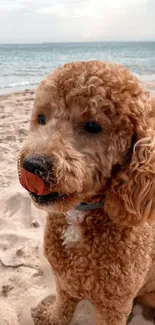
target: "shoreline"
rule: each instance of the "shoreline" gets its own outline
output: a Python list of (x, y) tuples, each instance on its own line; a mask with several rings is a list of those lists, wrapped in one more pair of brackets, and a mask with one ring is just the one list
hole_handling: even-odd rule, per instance
[(9, 92), (8, 94), (8, 92), (4, 93), (6, 92), (2, 93), (0, 91), (0, 99), (6, 99), (8, 97), (12, 96), (16, 96), (30, 94), (34, 94), (36, 90), (36, 88), (33, 88), (31, 89), (17, 90)]
[[(35, 92), (36, 89), (38, 85), (35, 86), (35, 88), (33, 84), (33, 86), (23, 87), (23, 86), (8, 88), (0, 88), (0, 97), (4, 96), (8, 96), (12, 94), (27, 93), (31, 92)], [(146, 79), (139, 78), (139, 76), (136, 76), (146, 88), (147, 89), (155, 95), (155, 78), (144, 80)]]
[(35, 88), (34, 85), (33, 86), (23, 87), (25, 86), (14, 87), (6, 88), (8, 87), (4, 88), (0, 88), (0, 96), (3, 95), (8, 95), (14, 93), (18, 93), (31, 91), (36, 89), (37, 85), (36, 86)]

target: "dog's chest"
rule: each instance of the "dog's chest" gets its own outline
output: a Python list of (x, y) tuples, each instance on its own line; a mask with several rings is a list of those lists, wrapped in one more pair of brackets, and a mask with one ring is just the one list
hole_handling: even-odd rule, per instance
[(45, 231), (45, 251), (46, 255), (54, 269), (60, 272), (61, 274), (72, 265), (72, 267), (76, 269), (81, 263), (82, 258), (84, 262), (85, 252), (85, 248), (81, 242), (82, 233), (81, 235), (80, 223), (83, 219), (83, 215), (81, 213), (77, 213), (73, 211), (66, 214), (64, 220), (64, 216), (58, 220), (48, 218)]
[[(113, 283), (113, 288), (116, 292), (119, 282), (120, 291), (124, 289), (124, 284), (129, 295), (132, 287), (132, 291), (134, 285), (138, 286), (148, 266), (145, 260), (145, 250), (139, 249), (138, 238), (140, 234), (136, 229), (135, 234), (129, 230), (119, 233), (117, 228), (107, 224), (103, 226), (102, 222), (97, 222), (98, 226), (90, 228), (85, 232), (84, 237), (81, 238), (77, 236), (83, 236), (83, 229), (80, 229), (80, 223), (75, 224), (78, 229), (72, 229), (73, 225), (68, 224), (65, 218), (61, 217), (58, 219), (48, 218), (46, 226), (45, 237), (45, 253), (52, 267), (62, 286), (74, 296), (86, 299), (91, 299), (91, 295), (95, 292), (99, 293), (101, 291), (110, 292), (111, 288), (110, 283)], [(139, 270), (139, 265), (133, 262), (142, 258), (141, 253), (143, 256), (143, 267)], [(134, 284), (132, 276), (133, 272), (135, 273)], [(145, 231), (143, 229), (143, 236)], [(146, 238), (144, 237), (144, 243)]]
[[(86, 292), (90, 292), (95, 285), (96, 287), (96, 281), (95, 277), (99, 266), (102, 270), (103, 257), (98, 264), (97, 260), (99, 259), (100, 254), (97, 248), (100, 240), (98, 238), (98, 243), (91, 244), (91, 239), (84, 242), (82, 236), (82, 232), (80, 228), (81, 221), (83, 220), (83, 215), (80, 213), (73, 215), (71, 211), (66, 217), (64, 222), (60, 219), (56, 221), (52, 218), (47, 220), (45, 235), (45, 253), (57, 277), (59, 277), (59, 282), (62, 282), (62, 286), (66, 286), (66, 290), (73, 291), (74, 296), (80, 292), (80, 295), (86, 296)], [(84, 278), (84, 274), (85, 276), (85, 281)], [(98, 272), (99, 275), (99, 269)]]

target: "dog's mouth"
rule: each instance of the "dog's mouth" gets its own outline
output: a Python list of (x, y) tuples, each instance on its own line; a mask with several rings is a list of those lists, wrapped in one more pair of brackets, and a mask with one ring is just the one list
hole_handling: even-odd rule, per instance
[[(78, 195), (77, 192), (68, 193), (61, 192), (61, 190), (59, 191), (59, 186), (54, 183), (54, 187), (52, 183), (52, 187), (49, 182), (44, 181), (41, 177), (33, 173), (22, 167), (21, 166), (21, 158), (19, 158), (18, 163), (19, 180), (21, 184), (29, 193), (33, 201), (38, 205), (46, 207), (46, 206), (53, 205), (57, 203), (61, 205), (62, 208), (62, 206), (70, 203), (71, 199), (76, 200)], [(59, 192), (57, 192), (58, 189)]]
[(53, 204), (57, 201), (63, 200), (68, 197), (68, 195), (64, 193), (51, 190), (50, 185), (51, 184), (47, 183), (44, 181), (38, 176), (37, 175), (30, 172), (23, 168), (19, 167), (18, 169), (19, 173), (19, 180), (22, 186), (28, 191), (34, 202), (35, 202), (40, 205), (46, 205)]
[(38, 195), (32, 192), (30, 192), (30, 194), (32, 198), (37, 204), (41, 205), (45, 205), (54, 204), (54, 203), (60, 201), (60, 200), (64, 200), (69, 196), (63, 193), (54, 192), (44, 195)]

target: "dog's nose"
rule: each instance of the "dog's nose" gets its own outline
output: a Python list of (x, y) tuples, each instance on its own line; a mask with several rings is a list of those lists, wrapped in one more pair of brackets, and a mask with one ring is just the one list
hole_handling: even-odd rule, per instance
[(34, 174), (38, 176), (44, 180), (44, 178), (45, 180), (47, 175), (51, 164), (50, 163), (49, 159), (47, 157), (39, 155), (35, 155), (31, 156), (32, 155), (25, 157), (23, 161), (23, 168), (29, 172)]

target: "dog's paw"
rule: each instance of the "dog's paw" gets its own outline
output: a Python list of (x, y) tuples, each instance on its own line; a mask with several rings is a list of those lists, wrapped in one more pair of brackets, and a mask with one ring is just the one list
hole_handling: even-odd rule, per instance
[(53, 304), (55, 300), (55, 296), (54, 295), (50, 295), (46, 297), (41, 300), (39, 304), (45, 305), (46, 304)]
[(50, 305), (52, 305), (55, 300), (55, 296), (50, 295), (45, 297), (40, 300), (38, 300), (33, 304), (24, 308), (20, 315), (18, 316), (20, 325), (38, 325), (43, 324), (43, 314), (46, 313), (46, 308)]

